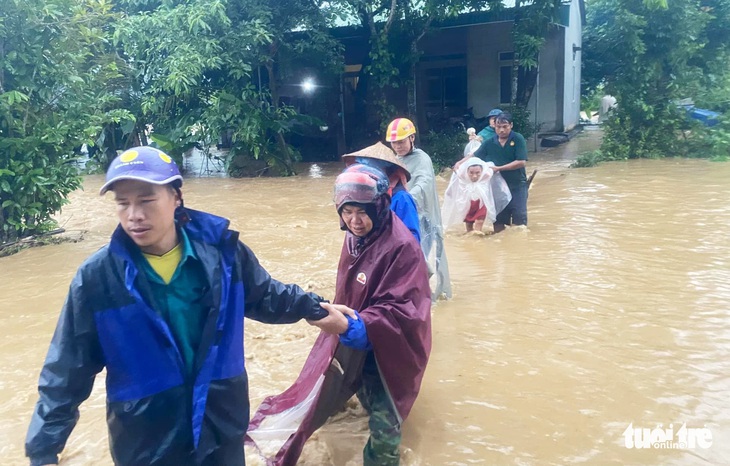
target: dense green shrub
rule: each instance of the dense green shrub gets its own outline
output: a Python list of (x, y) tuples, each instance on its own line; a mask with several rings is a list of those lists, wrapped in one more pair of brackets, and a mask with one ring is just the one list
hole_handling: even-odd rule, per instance
[(603, 154), (599, 150), (595, 150), (590, 152), (579, 155), (575, 161), (569, 166), (572, 168), (579, 168), (592, 167), (598, 165), (603, 160)]
[(696, 143), (692, 145), (693, 149), (689, 155), (695, 157), (711, 158), (714, 161), (726, 161), (730, 160), (730, 116), (725, 116), (720, 118), (720, 122), (716, 125), (711, 127), (703, 128), (696, 139)]
[(3, 2), (0, 24), (0, 243), (43, 231), (52, 223), (52, 216), (66, 201), (66, 196), (81, 185), (73, 149), (85, 142), (91, 143), (104, 125), (128, 117), (128, 113), (121, 110), (104, 113), (99, 109), (116, 98), (103, 90), (103, 85), (116, 75), (115, 64), (104, 60), (103, 41), (99, 40), (103, 33), (99, 26), (107, 21), (108, 11), (104, 3), (78, 0), (8, 0)]
[(617, 98), (617, 106), (607, 123), (601, 150), (603, 159), (614, 160), (692, 155), (693, 145), (701, 142), (706, 129), (691, 121), (676, 102), (686, 98), (698, 98), (703, 102), (710, 103), (725, 100), (717, 93), (708, 91), (727, 81), (730, 74), (727, 66), (730, 49), (730, 8), (726, 1), (710, 0), (703, 2), (688, 0), (665, 1), (653, 0), (591, 0), (586, 8), (587, 16), (583, 48), (586, 54), (586, 79), (595, 85), (605, 83), (605, 92)]
[(463, 157), (464, 148), (468, 142), (468, 138), (465, 132), (452, 130), (439, 132), (431, 131), (422, 135), (420, 142), (421, 148), (430, 155), (434, 166), (434, 171), (438, 173), (445, 168), (452, 167), (457, 161)]
[(535, 124), (530, 119), (531, 113), (529, 110), (515, 106), (508, 106), (502, 110), (512, 114), (513, 118), (513, 130), (519, 133), (527, 139), (531, 137), (536, 131)]

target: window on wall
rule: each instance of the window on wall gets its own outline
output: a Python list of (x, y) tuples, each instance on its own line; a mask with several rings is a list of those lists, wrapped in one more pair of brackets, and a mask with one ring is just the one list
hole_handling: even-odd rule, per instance
[(500, 87), (500, 104), (505, 105), (509, 104), (511, 101), (512, 88), (513, 72), (513, 63), (515, 56), (514, 51), (509, 51), (505, 52), (499, 52), (500, 72), (499, 89)]
[(500, 66), (500, 104), (509, 104), (511, 100), (512, 82), (512, 65), (507, 66)]
[(513, 61), (514, 57), (514, 52), (500, 52), (499, 55), (499, 60), (500, 62), (507, 61)]
[(426, 86), (426, 105), (430, 111), (441, 112), (445, 114), (451, 113), (452, 109), (455, 112), (463, 112), (466, 107), (467, 101), (467, 75), (466, 66), (454, 66), (456, 67), (433, 68), (425, 70)]

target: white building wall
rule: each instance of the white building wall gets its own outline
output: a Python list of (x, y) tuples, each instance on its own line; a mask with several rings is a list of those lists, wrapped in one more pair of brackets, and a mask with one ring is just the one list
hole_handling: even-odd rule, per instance
[[(541, 132), (568, 131), (578, 125), (580, 109), (581, 50), (573, 54), (573, 46), (581, 47), (582, 22), (579, 0), (571, 0), (569, 27), (559, 26), (552, 30), (541, 52), (538, 88), (534, 91), (528, 107), (534, 122), (536, 118)], [(499, 53), (514, 51), (511, 35), (512, 21), (469, 26), (465, 28), (467, 76), (467, 105), (473, 108), (475, 116), (484, 117), (490, 109), (503, 105), (500, 101), (500, 66)], [(459, 50), (461, 27), (443, 30), (424, 40), (421, 45), (428, 55), (434, 54), (453, 53)], [(422, 69), (432, 66), (445, 66), (441, 63), (422, 63), (418, 66)]]
[(469, 27), (467, 35), (467, 53), (468, 105), (472, 107), (476, 117), (483, 117), (493, 108), (500, 106), (499, 57), (500, 52), (513, 52), (513, 46), (511, 36), (512, 22), (494, 23)]
[(563, 50), (563, 28), (555, 28), (549, 35), (540, 53), (539, 59), (538, 82), (528, 105), (528, 109), (531, 113), (533, 125), (537, 117), (537, 127), (539, 132), (562, 131), (562, 117), (564, 88), (562, 88), (563, 82), (564, 57)]
[[(512, 22), (473, 26), (468, 28), (467, 47), (468, 105), (473, 107), (475, 116), (480, 117), (485, 116), (490, 109), (502, 106), (500, 99), (500, 66), (507, 64), (499, 62), (499, 53), (514, 51), (511, 36)], [(547, 40), (540, 57), (540, 68), (539, 89), (534, 91), (529, 106), (533, 121), (537, 117), (541, 131), (562, 131), (564, 64), (563, 28), (558, 28), (552, 32)], [(539, 96), (538, 106), (534, 104)]]
[(574, 47), (582, 47), (582, 19), (578, 0), (572, 0), (570, 8), (570, 13), (569, 26), (565, 32), (565, 82), (566, 98), (564, 99), (563, 120), (564, 131), (568, 131), (572, 129), (579, 123), (580, 107), (581, 85), (581, 67), (582, 51), (577, 49), (574, 53)]

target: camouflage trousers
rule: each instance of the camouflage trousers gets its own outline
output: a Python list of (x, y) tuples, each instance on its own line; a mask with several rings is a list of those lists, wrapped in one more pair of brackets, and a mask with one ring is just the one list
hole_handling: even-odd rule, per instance
[(384, 387), (377, 369), (373, 372), (366, 366), (363, 375), (362, 385), (357, 394), (358, 398), (369, 415), (369, 424), (370, 436), (363, 452), (363, 466), (398, 466), (400, 455), (399, 448), (401, 441), (401, 427), (391, 401)]

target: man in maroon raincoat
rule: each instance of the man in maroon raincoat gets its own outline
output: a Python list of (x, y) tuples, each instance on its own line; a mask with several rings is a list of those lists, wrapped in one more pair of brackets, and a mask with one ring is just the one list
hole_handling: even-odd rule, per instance
[[(398, 465), (402, 422), (408, 415), (417, 397), (431, 348), (430, 292), (427, 268), (420, 246), (408, 229), (389, 209), (388, 177), (376, 168), (356, 164), (347, 168), (335, 181), (335, 200), (341, 227), (346, 233), (338, 270), (334, 311), (317, 325), (323, 329), (295, 383), (285, 392), (264, 401), (252, 420), (249, 431), (249, 442), (260, 448), (268, 442), (271, 465), (295, 465), (305, 441), (355, 393), (369, 414), (370, 437), (363, 453), (364, 465)], [(279, 435), (279, 443), (271, 450), (271, 436)]]

